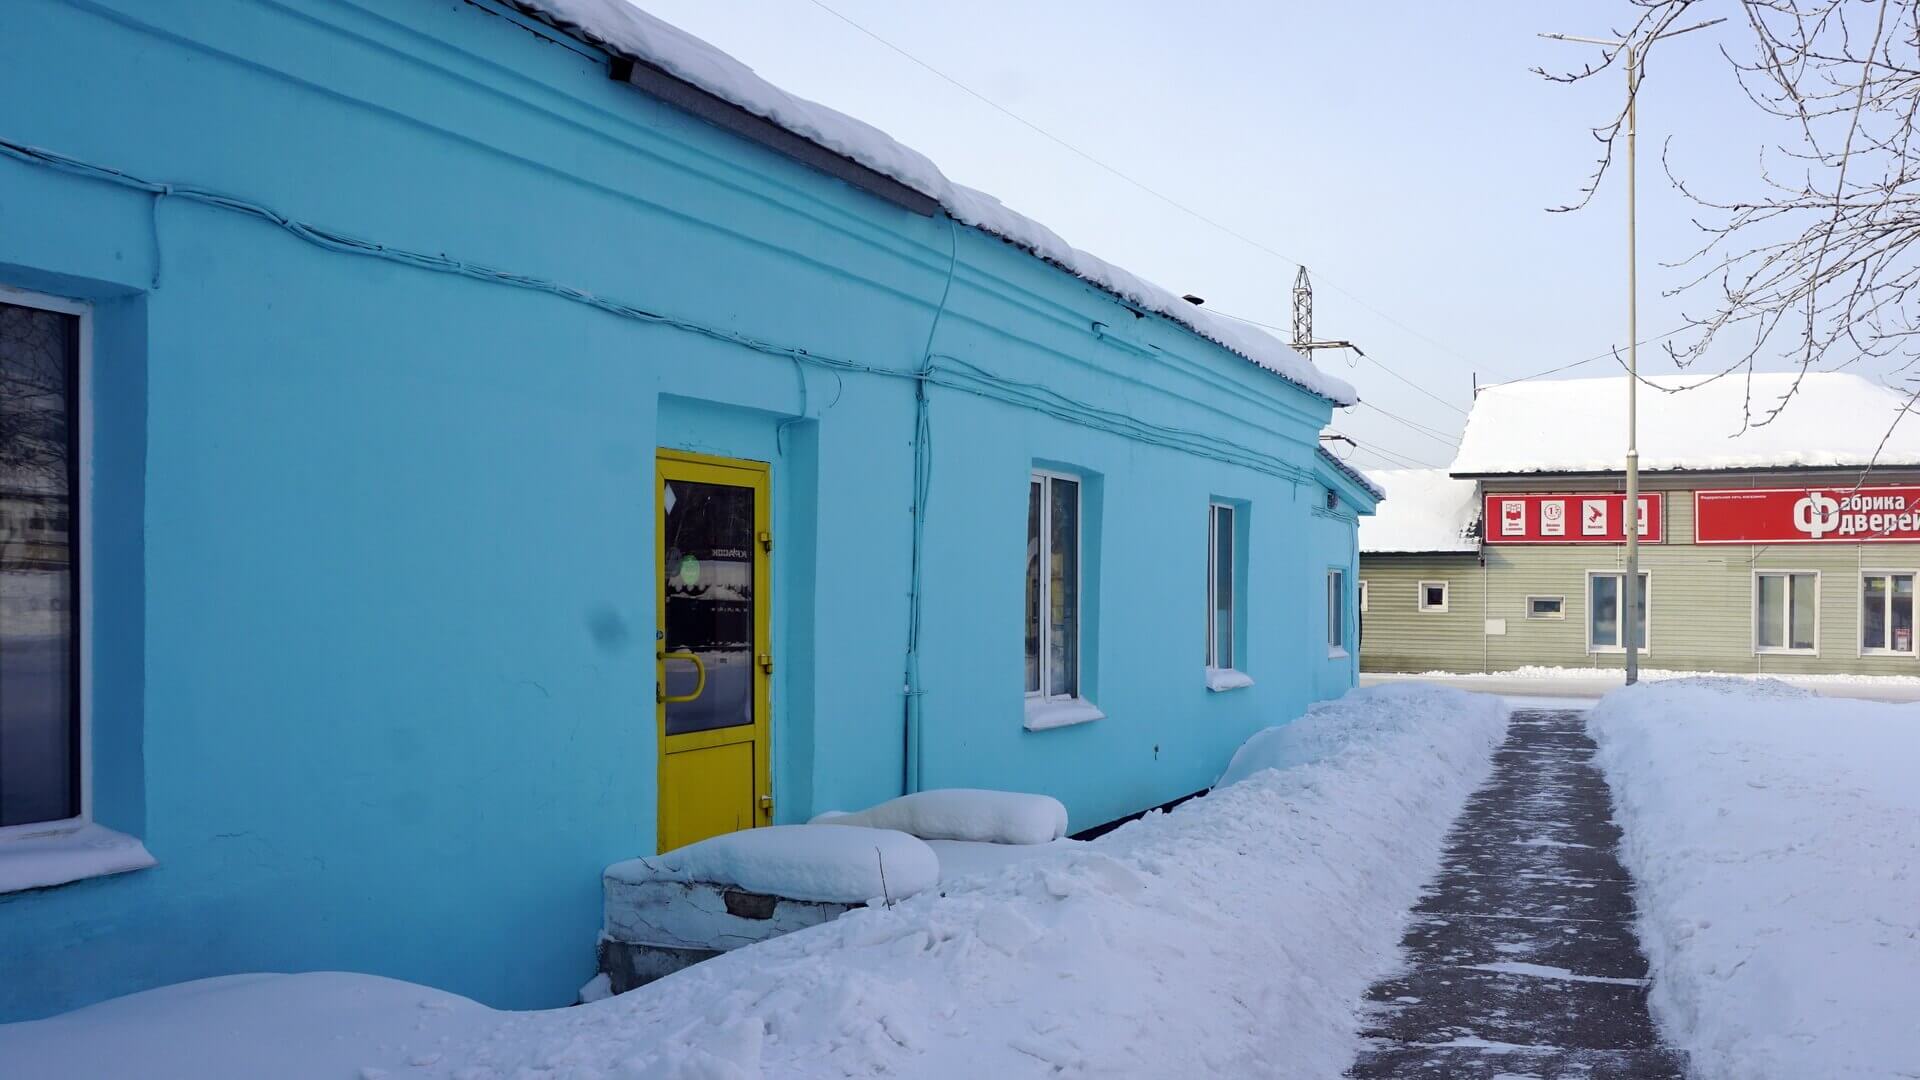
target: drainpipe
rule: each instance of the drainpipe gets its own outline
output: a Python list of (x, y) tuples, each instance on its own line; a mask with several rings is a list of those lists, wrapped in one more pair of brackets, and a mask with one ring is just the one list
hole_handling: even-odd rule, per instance
[(922, 790), (923, 724), (919, 662), (919, 642), (922, 619), (924, 528), (931, 476), (930, 423), (928, 408), (928, 380), (932, 372), (932, 350), (937, 328), (948, 302), (957, 262), (957, 222), (948, 214), (950, 248), (949, 265), (940, 299), (931, 321), (915, 383), (915, 420), (909, 609), (909, 618), (903, 676), (903, 795)]

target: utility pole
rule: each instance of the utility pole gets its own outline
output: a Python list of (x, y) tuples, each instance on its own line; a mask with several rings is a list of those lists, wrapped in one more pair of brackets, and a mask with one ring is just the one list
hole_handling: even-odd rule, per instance
[[(1624, 49), (1628, 97), (1624, 117), (1626, 183), (1628, 328), (1627, 441), (1625, 460), (1625, 497), (1622, 518), (1627, 553), (1620, 612), (1625, 659), (1625, 680), (1630, 686), (1638, 681), (1638, 614), (1643, 603), (1639, 572), (1639, 537), (1641, 526), (1637, 440), (1637, 319), (1636, 134), (1637, 100), (1642, 56), (1631, 41), (1583, 37), (1556, 33), (1542, 33), (1542, 38), (1596, 45), (1610, 49)], [(1723, 17), (1652, 36), (1647, 43), (1698, 30), (1725, 21)]]

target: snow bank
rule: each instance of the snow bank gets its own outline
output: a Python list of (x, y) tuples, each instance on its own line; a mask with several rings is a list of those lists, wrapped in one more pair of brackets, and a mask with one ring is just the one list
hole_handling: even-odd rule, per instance
[(1405, 469), (1401, 470), (1369, 470), (1367, 476), (1386, 496), (1372, 516), (1360, 519), (1359, 543), (1362, 554), (1449, 552), (1473, 552), (1479, 549), (1472, 529), (1480, 514), (1475, 481), (1452, 479), (1444, 469)]
[(875, 898), (911, 896), (936, 884), (941, 873), (938, 858), (924, 842), (904, 832), (880, 828), (789, 825), (745, 830), (714, 837), (659, 855), (628, 860), (608, 866), (605, 877), (618, 881), (636, 882), (664, 880), (732, 885), (747, 891), (801, 900), (859, 904)]
[(1002, 205), (995, 197), (950, 181), (931, 160), (867, 123), (775, 87), (732, 56), (622, 0), (512, 0), (518, 6), (618, 56), (645, 61), (717, 97), (936, 200), (954, 219), (995, 235), (1124, 300), (1158, 314), (1316, 394), (1343, 405), (1359, 400), (1351, 384), (1318, 369), (1302, 353), (1259, 329), (1193, 305), (1172, 292), (1076, 248), (1043, 225)]
[(1690, 1055), (1699, 1080), (1920, 1076), (1920, 754), (1920, 707), (1829, 699), (1778, 683), (1704, 678), (1635, 687), (1609, 694), (1588, 718), (1624, 832), (1622, 860), (1636, 878), (1641, 936), (1652, 965), (1651, 1007), (1669, 1038)]
[(859, 826), (898, 830), (926, 840), (948, 840), (1020, 845), (1042, 844), (1066, 836), (1068, 816), (1063, 803), (1044, 795), (976, 789), (940, 789), (909, 794), (854, 813), (830, 812), (815, 817), (812, 823)]
[(1356, 1008), (1366, 987), (1393, 964), (1408, 908), (1438, 861), (1445, 829), (1486, 772), (1506, 716), (1496, 699), (1433, 687), (1393, 686), (1359, 691), (1296, 720), (1280, 769), (1261, 769), (1203, 798), (945, 892), (849, 913), (833, 923), (733, 952), (611, 1001), (565, 1011), (509, 1017), (456, 1064), (482, 1077), (565, 1066), (577, 1076), (1053, 1075), (1333, 1077), (1343, 1072), (1356, 1048)]
[[(475, 1028), (496, 1023), (500, 1015), (472, 1000), (410, 983), (361, 974), (320, 972), (293, 975), (251, 974), (212, 978), (136, 993), (45, 1020), (0, 1026), (0, 1075), (9, 1080), (243, 1080), (286, 1078), (385, 1080), (389, 1077), (423, 1075)], [(362, 1068), (373, 1058), (392, 1063), (393, 1068)]]
[[(0, 1060), (64, 1065), (115, 1039), (117, 1063), (146, 1062), (149, 1042), (177, 1055), (147, 1077), (208, 1079), (354, 1075), (332, 1067), (350, 1044), (367, 1078), (721, 1078), (853, 1076), (1269, 1076), (1323, 1079), (1340, 1075), (1353, 1058), (1362, 993), (1394, 964), (1408, 909), (1438, 862), (1445, 832), (1469, 793), (1483, 781), (1506, 718), (1497, 699), (1439, 687), (1397, 685), (1366, 689), (1312, 709), (1284, 735), (1265, 734), (1234, 770), (1245, 777), (1165, 814), (1153, 814), (1089, 843), (1026, 846), (1035, 856), (893, 905), (859, 908), (832, 922), (729, 953), (617, 998), (545, 1013), (441, 1015), (396, 1042), (389, 1027), (364, 1040), (326, 1014), (270, 1069), (234, 1047), (256, 1037), (229, 1023), (229, 1005), (169, 1013), (165, 1027), (127, 1028), (111, 1005), (68, 1014), (57, 1033), (0, 1027)], [(347, 1041), (311, 1061), (297, 1049), (336, 1032)], [(393, 1025), (416, 1024), (417, 1006), (395, 1001)], [(120, 1075), (114, 1070), (57, 1069), (55, 1076)]]
[[(1819, 467), (1920, 464), (1920, 423), (1895, 423), (1907, 402), (1908, 392), (1844, 372), (1810, 372), (1795, 390), (1796, 372), (1727, 377), (1709, 383), (1699, 374), (1649, 376), (1637, 397), (1640, 467), (1645, 470)], [(1619, 446), (1625, 426), (1626, 386), (1624, 376), (1589, 379), (1545, 380), (1483, 387), (1477, 392), (1450, 471), (1455, 474), (1509, 474), (1551, 472), (1617, 472), (1623, 468)], [(1743, 416), (1761, 420), (1791, 392), (1795, 395), (1774, 421), (1742, 431)]]
[(1034, 844), (1017, 844), (935, 839), (926, 841), (939, 859), (941, 871), (940, 884), (944, 887), (969, 877), (997, 874), (1012, 864), (1069, 850), (1081, 846), (1084, 842), (1063, 838), (1046, 843)]

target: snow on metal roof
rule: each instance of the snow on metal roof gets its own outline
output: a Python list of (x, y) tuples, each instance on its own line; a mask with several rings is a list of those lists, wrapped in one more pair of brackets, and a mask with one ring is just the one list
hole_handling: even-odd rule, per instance
[(1367, 475), (1386, 495), (1372, 517), (1360, 519), (1359, 544), (1362, 554), (1406, 553), (1473, 552), (1479, 549), (1472, 529), (1479, 513), (1475, 482), (1450, 478), (1444, 470), (1410, 469), (1402, 470), (1369, 470)]
[(1317, 368), (1308, 358), (1269, 334), (1184, 301), (1177, 295), (1070, 245), (1047, 227), (1006, 207), (991, 195), (951, 182), (932, 161), (867, 123), (781, 90), (726, 53), (622, 0), (511, 0), (517, 6), (619, 57), (646, 62), (712, 95), (934, 199), (956, 220), (994, 234), (1127, 302), (1163, 316), (1311, 392), (1342, 405), (1358, 401), (1352, 385)]
[(1384, 491), (1369, 475), (1341, 460), (1323, 446), (1318, 449), (1319, 456), (1339, 474), (1372, 494), (1376, 501), (1384, 497)]
[[(1792, 390), (1796, 373), (1735, 374), (1708, 383), (1704, 374), (1644, 376), (1638, 395), (1640, 464), (1643, 470), (1694, 470), (1920, 464), (1920, 415), (1909, 415), (1894, 427), (1909, 394), (1852, 373), (1810, 372), (1776, 420), (1741, 431), (1746, 415), (1761, 419)], [(1624, 471), (1626, 386), (1624, 377), (1527, 382), (1484, 387), (1476, 397), (1450, 472), (1455, 475)]]

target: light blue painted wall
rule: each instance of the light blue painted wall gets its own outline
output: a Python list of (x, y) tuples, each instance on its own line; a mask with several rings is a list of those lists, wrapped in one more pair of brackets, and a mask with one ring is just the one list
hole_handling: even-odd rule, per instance
[[(911, 561), (914, 388), (910, 379), (824, 372), (685, 331), (621, 319), (562, 299), (320, 250), (258, 220), (0, 159), (0, 283), (96, 300), (93, 648), (96, 816), (143, 838), (160, 863), (150, 871), (0, 898), (0, 1019), (34, 1016), (161, 983), (239, 970), (358, 969), (435, 984), (505, 1007), (560, 1005), (592, 973), (601, 866), (654, 844), (652, 464), (658, 445), (770, 460), (775, 494), (775, 791), (781, 822), (898, 795), (905, 767), (902, 679)], [(554, 279), (660, 312), (896, 372), (917, 370), (951, 276), (931, 350), (1166, 426), (1205, 431), (1323, 481), (1302, 483), (1138, 442), (944, 387), (930, 390), (932, 484), (925, 529), (922, 782), (1046, 790), (1068, 803), (1076, 830), (1206, 786), (1245, 735), (1352, 685), (1352, 663), (1325, 655), (1324, 568), (1353, 562), (1352, 518), (1315, 514), (1327, 482), (1364, 508), (1368, 498), (1314, 457), (1327, 403), (983, 235), (885, 204), (608, 81), (602, 57), (490, 5), (451, 0), (22, 1), (0, 44), (0, 135), (152, 178), (218, 188), (367, 239)], [(1097, 512), (1088, 523), (1091, 692), (1107, 719), (1040, 734), (1022, 729), (1021, 626), (1026, 474), (1040, 460), (1099, 475)], [(1212, 695), (1203, 686), (1205, 507), (1211, 494), (1247, 502), (1246, 652), (1255, 687)]]

